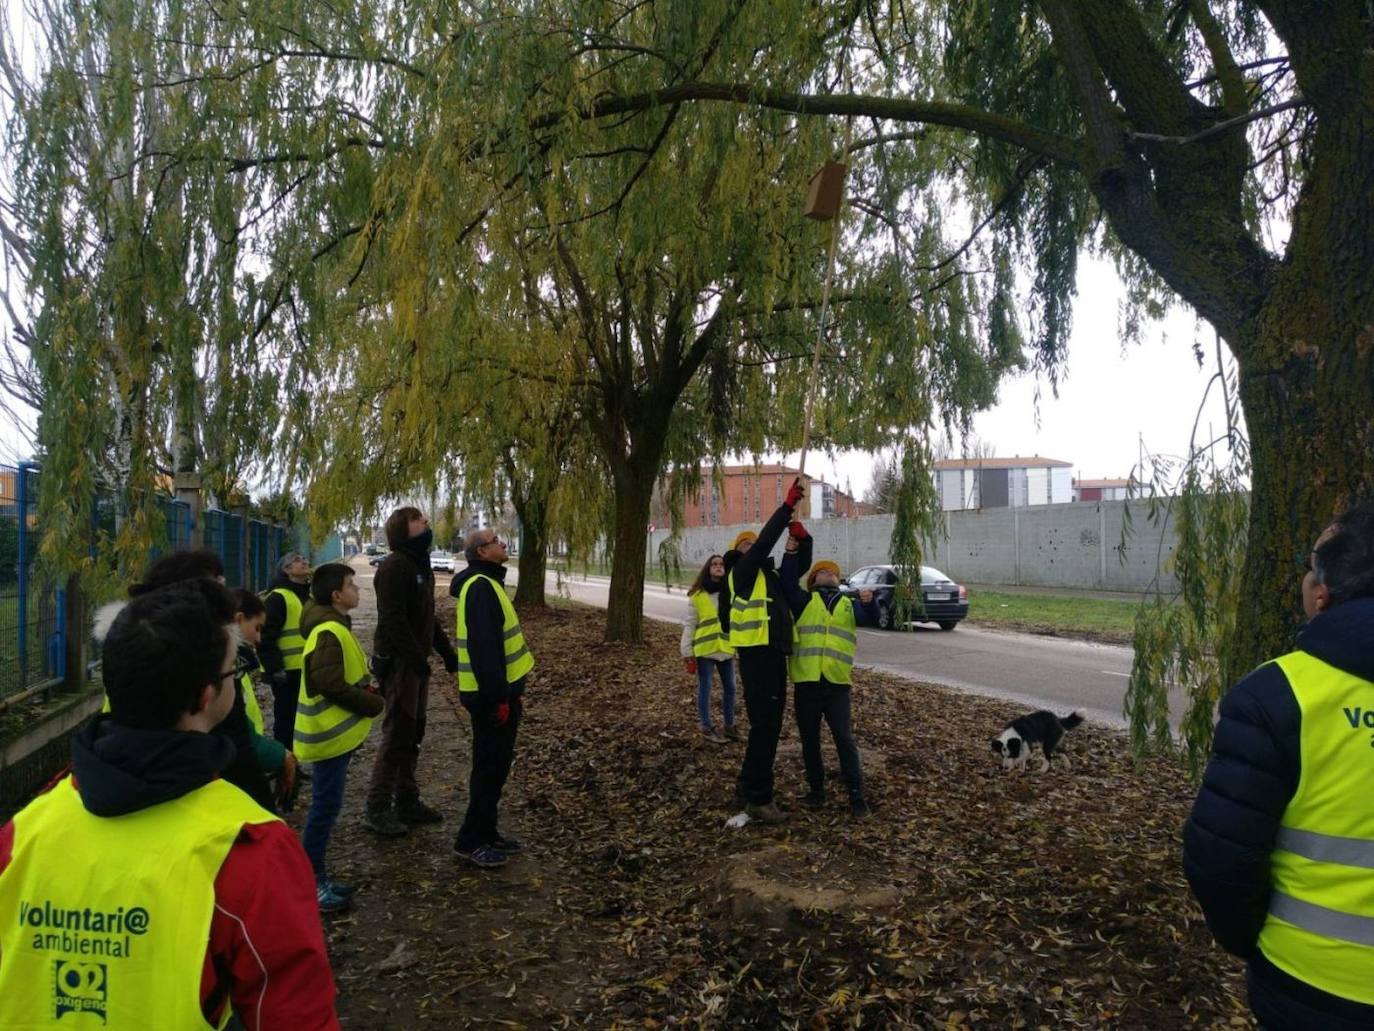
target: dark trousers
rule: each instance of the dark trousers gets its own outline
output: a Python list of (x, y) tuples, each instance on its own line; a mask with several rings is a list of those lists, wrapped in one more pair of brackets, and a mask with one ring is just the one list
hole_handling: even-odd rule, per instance
[(285, 686), (278, 686), (276, 682), (270, 682), (273, 696), (273, 738), (290, 751), (294, 746), (294, 727), (301, 680), (301, 670), (286, 670), (285, 675)]
[(420, 745), (424, 737), (429, 689), (429, 675), (420, 676), (410, 670), (391, 673), (382, 683), (382, 692), (387, 704), (382, 723), (381, 739), (370, 778), (366, 802), (370, 808), (386, 808), (397, 802), (404, 803), (416, 800), (419, 796), (416, 774)]
[(773, 767), (786, 704), (786, 655), (766, 646), (739, 648), (738, 658), (746, 711), (750, 723), (744, 759), (737, 781), (736, 793), (747, 803), (766, 804), (773, 800), (774, 780)]
[(329, 840), (341, 809), (348, 765), (353, 753), (349, 752), (340, 756), (315, 762), (311, 786), (311, 800), (302, 833), (302, 845), (312, 865), (317, 881), (322, 880), (326, 875), (325, 856)]
[(498, 836), (498, 806), (512, 764), (522, 705), (518, 699), (511, 702), (509, 716), (504, 725), (497, 723), (496, 706), (480, 702), (469, 711), (472, 722), (472, 764), (469, 787), (469, 803), (465, 817), (457, 836), (456, 847), (464, 851), (495, 841)]
[(808, 785), (814, 793), (824, 790), (825, 771), (821, 755), (821, 724), (822, 718), (830, 728), (839, 757), (842, 778), (851, 798), (862, 798), (863, 782), (860, 756), (853, 735), (851, 721), (851, 691), (849, 686), (832, 684), (822, 679), (818, 682), (794, 684), (794, 708)]

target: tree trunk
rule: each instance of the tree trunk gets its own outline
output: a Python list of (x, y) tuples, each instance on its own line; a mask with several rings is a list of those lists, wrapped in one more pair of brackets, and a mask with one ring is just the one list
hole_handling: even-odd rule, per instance
[(1365, 126), (1337, 126), (1316, 148), (1313, 176), (1295, 220), (1287, 260), (1261, 311), (1254, 340), (1234, 347), (1240, 363), (1240, 392), (1250, 436), (1253, 468), (1248, 548), (1243, 576), (1244, 606), (1225, 670), (1231, 682), (1260, 663), (1291, 649), (1302, 616), (1299, 587), (1305, 560), (1317, 536), (1343, 508), (1374, 495), (1374, 276), (1374, 191), (1374, 149)]
[(547, 557), (547, 495), (541, 497), (513, 496), (512, 501), (520, 521), (520, 553), (518, 557), (518, 582), (513, 604), (520, 608), (546, 606), (545, 580)]
[(613, 560), (608, 602), (606, 636), (607, 641), (638, 643), (643, 642), (643, 594), (647, 553), (648, 524), (654, 483), (662, 448), (661, 438), (656, 447), (650, 447), (652, 462), (642, 453), (623, 459), (612, 459), (612, 474), (615, 490)]

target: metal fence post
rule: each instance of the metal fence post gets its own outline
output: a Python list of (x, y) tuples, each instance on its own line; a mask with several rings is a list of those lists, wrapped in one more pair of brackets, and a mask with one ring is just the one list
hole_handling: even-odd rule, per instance
[(18, 623), (17, 630), (20, 684), (28, 685), (28, 598), (29, 576), (28, 505), (28, 473), (36, 466), (28, 462), (19, 462), (16, 474), (16, 487), (18, 515), (17, 602)]

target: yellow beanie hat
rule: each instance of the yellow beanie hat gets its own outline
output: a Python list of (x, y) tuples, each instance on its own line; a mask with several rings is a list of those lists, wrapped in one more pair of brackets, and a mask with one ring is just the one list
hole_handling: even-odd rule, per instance
[(757, 534), (753, 531), (747, 530), (739, 533), (735, 538), (731, 546), (731, 550), (738, 550), (740, 544), (746, 540), (753, 542), (757, 540)]
[(813, 587), (815, 575), (822, 570), (828, 570), (832, 572), (838, 580), (841, 576), (841, 569), (837, 563), (831, 560), (824, 559), (816, 561), (808, 572), (806, 580), (808, 589)]

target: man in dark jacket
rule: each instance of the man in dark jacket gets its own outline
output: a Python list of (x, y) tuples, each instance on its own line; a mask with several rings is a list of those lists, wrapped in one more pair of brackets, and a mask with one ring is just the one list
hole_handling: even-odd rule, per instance
[(438, 652), (450, 674), (457, 670), (457, 660), (447, 636), (435, 618), (434, 579), (429, 558), (433, 537), (428, 520), (419, 509), (407, 505), (392, 512), (384, 526), (391, 554), (378, 565), (374, 580), (377, 605), (377, 622), (374, 639), (374, 660), (387, 706), (382, 728), (382, 736), (369, 784), (363, 825), (383, 836), (406, 835), (409, 824), (437, 823), (443, 816), (421, 800), (416, 778), (419, 750), (425, 733), (430, 673), (429, 652)]
[(278, 562), (278, 570), (265, 598), (266, 618), (257, 655), (273, 695), (273, 737), (288, 750), (292, 747), (296, 707), (300, 684), (303, 640), (299, 632), (300, 611), (310, 598), (310, 563), (299, 552), (289, 552)]
[(521, 842), (501, 834), (498, 828), (498, 805), (511, 766), (518, 727), (522, 715), (525, 677), (533, 664), (515, 612), (503, 589), (508, 554), (505, 542), (491, 529), (471, 532), (465, 543), (466, 568), (453, 579), (449, 592), (458, 599), (457, 628), (459, 698), (472, 719), (473, 732), (469, 806), (455, 843), (456, 855), (481, 867), (499, 867), (522, 848)]
[(1297, 650), (1263, 665), (1244, 678), (1222, 699), (1210, 763), (1184, 833), (1184, 868), (1217, 943), (1248, 962), (1249, 1005), (1263, 1028), (1350, 1031), (1374, 1027), (1374, 789), (1374, 544), (1374, 502), (1347, 511), (1322, 533), (1311, 551), (1302, 584), (1303, 605), (1309, 620), (1297, 637)]
[(721, 592), (721, 617), (738, 658), (746, 709), (750, 724), (745, 755), (737, 781), (736, 794), (744, 802), (750, 817), (769, 823), (780, 823), (784, 817), (773, 802), (773, 767), (786, 704), (786, 662), (792, 647), (793, 619), (770, 554), (791, 519), (804, 491), (797, 477), (783, 502), (753, 540), (751, 534), (741, 534), (726, 557), (727, 589)]

